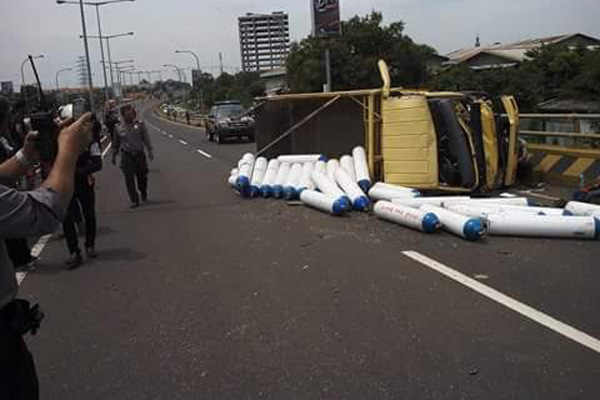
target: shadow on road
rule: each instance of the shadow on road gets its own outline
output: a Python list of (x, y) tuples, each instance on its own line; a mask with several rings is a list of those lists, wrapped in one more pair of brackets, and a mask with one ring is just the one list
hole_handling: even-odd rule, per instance
[(147, 256), (146, 254), (129, 248), (117, 248), (113, 249), (98, 249), (98, 261), (137, 261), (145, 259)]

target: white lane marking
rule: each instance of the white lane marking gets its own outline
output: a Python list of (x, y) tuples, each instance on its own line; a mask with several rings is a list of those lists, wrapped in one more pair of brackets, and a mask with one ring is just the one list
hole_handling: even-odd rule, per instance
[[(36, 244), (35, 244), (31, 250), (31, 256), (35, 258), (39, 258), (45, 247), (51, 238), (52, 238), (53, 234), (50, 234), (40, 237)], [(16, 272), (16, 278), (19, 286), (20, 286), (27, 276), (29, 272)]]
[(212, 156), (209, 154), (199, 149), (195, 150), (200, 154), (209, 159), (212, 159)]
[[(162, 134), (162, 135), (167, 136), (172, 139), (174, 139), (174, 136), (164, 131), (157, 127), (153, 124), (149, 122), (147, 122), (147, 124)], [(210, 154), (200, 149), (197, 149), (196, 152), (209, 159), (210, 159), (214, 158)], [(188, 142), (187, 142), (183, 140), (179, 139), (179, 142), (183, 145), (188, 145)]]
[(600, 354), (600, 340), (593, 337), (548, 315), (541, 312), (488, 286), (481, 283), (426, 256), (414, 251), (406, 251), (402, 253), (408, 257), (475, 291), (480, 294), (556, 332)]
[(105, 150), (102, 153), (102, 158), (105, 158), (108, 153), (112, 147), (112, 143), (109, 143)]

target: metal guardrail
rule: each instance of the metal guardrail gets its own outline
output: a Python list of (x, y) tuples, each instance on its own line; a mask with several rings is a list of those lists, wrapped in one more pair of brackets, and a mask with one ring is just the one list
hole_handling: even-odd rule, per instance
[[(553, 131), (538, 130), (520, 130), (519, 135), (528, 142), (528, 149), (530, 153), (535, 175), (541, 180), (571, 186), (576, 186), (586, 182), (594, 181), (600, 174), (600, 133), (590, 132), (582, 132), (582, 121), (598, 120), (600, 124), (600, 114), (520, 114), (521, 120), (534, 120), (541, 121), (542, 129), (546, 128), (547, 123), (552, 125), (548, 128)], [(554, 131), (563, 128), (569, 129), (568, 123), (572, 124), (572, 132), (558, 132)], [(557, 121), (563, 121), (568, 124), (559, 128), (551, 124)]]

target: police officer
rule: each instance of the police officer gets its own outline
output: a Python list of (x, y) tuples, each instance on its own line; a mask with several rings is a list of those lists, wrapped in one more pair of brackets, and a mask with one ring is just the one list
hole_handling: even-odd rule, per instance
[(16, 299), (18, 288), (14, 270), (6, 251), (4, 240), (12, 236), (25, 237), (38, 236), (54, 232), (62, 220), (73, 194), (74, 178), (77, 159), (90, 143), (91, 135), (90, 114), (86, 114), (75, 123), (63, 129), (59, 136), (59, 151), (48, 177), (39, 189), (28, 192), (19, 192), (5, 185), (5, 181), (14, 181), (27, 172), (38, 159), (34, 135), (30, 134), (26, 137), (24, 147), (11, 158), (0, 165), (0, 398), (14, 400), (37, 400), (39, 396), (38, 382), (33, 359), (22, 337), (25, 333), (37, 331), (41, 314), (26, 301)]
[(101, 125), (95, 116), (92, 116), (93, 128), (92, 143), (84, 153), (79, 157), (75, 174), (75, 182), (74, 195), (70, 203), (66, 218), (63, 223), (63, 230), (69, 251), (71, 256), (66, 260), (67, 269), (73, 269), (79, 267), (83, 261), (79, 245), (76, 224), (80, 206), (83, 219), (85, 222), (85, 250), (88, 258), (96, 258), (95, 243), (97, 226), (95, 208), (95, 182), (93, 174), (102, 169), (102, 159), (100, 143)]
[(116, 164), (117, 157), (121, 155), (121, 168), (124, 175), (128, 193), (131, 203), (130, 208), (135, 208), (139, 207), (140, 201), (140, 196), (142, 201), (146, 202), (148, 195), (147, 187), (148, 177), (148, 168), (146, 154), (151, 162), (154, 157), (152, 144), (145, 123), (137, 118), (137, 114), (133, 105), (127, 104), (121, 108), (122, 121), (116, 128), (115, 140), (113, 143), (113, 152), (112, 163)]

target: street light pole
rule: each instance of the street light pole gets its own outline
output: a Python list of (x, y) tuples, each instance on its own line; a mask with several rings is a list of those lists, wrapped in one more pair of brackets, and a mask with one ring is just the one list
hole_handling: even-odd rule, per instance
[[(100, 6), (116, 3), (125, 2), (132, 2), (136, 0), (108, 0), (97, 2), (92, 2), (80, 0), (79, 1), (61, 0), (56, 0), (56, 4), (79, 4), (80, 8), (84, 43), (87, 62), (91, 109), (93, 110), (93, 86), (91, 68), (91, 64), (89, 55), (89, 51), (87, 31), (85, 20), (84, 5), (95, 6), (97, 15), (99, 36), (101, 51), (102, 61), (104, 61), (104, 53), (102, 40), (101, 25), (99, 10)], [(107, 99), (111, 98), (108, 92), (108, 82), (105, 68), (103, 71), (105, 87), (105, 94)]]
[(86, 57), (87, 71), (88, 76), (90, 108), (93, 112), (94, 109), (93, 86), (91, 68), (89, 49), (87, 34), (87, 29), (85, 19), (84, 4), (83, 0), (79, 0), (81, 19), (83, 35), (84, 45)]
[(57, 91), (60, 91), (59, 79), (59, 75), (64, 72), (71, 71), (74, 69), (72, 68), (65, 68), (58, 71), (57, 70), (56, 77), (56, 85)]
[[(114, 93), (115, 90), (114, 83), (114, 77), (112, 68), (113, 62), (112, 64), (112, 59), (110, 47), (110, 40), (120, 37), (129, 36), (133, 36), (135, 32), (128, 32), (126, 33), (113, 35), (101, 36), (88, 36), (91, 38), (98, 38), (102, 41), (104, 38), (106, 41), (108, 57), (108, 63), (110, 67), (110, 75), (111, 87)], [(102, 59), (103, 68), (106, 74), (106, 62)]]
[(171, 64), (166, 64), (162, 66), (166, 68), (174, 68), (177, 72), (180, 84), (181, 82), (182, 84), (182, 74), (180, 69), (177, 65)]
[[(182, 54), (189, 54), (191, 55), (195, 58), (197, 67), (197, 73), (200, 74), (201, 70), (200, 66), (200, 62), (199, 58), (195, 52), (188, 50), (175, 50), (175, 53)], [(198, 99), (199, 105), (202, 109), (203, 105), (202, 103), (203, 101), (203, 91), (199, 88), (198, 93), (199, 97)], [(192, 86), (194, 89), (194, 84), (193, 71), (192, 74)]]
[(105, 95), (105, 99), (107, 102), (110, 98), (110, 95), (108, 91), (108, 81), (104, 61), (105, 61), (103, 41), (102, 40), (102, 35), (100, 15), (99, 8), (102, 3), (96, 3), (92, 5), (94, 5), (96, 9), (97, 20), (98, 26), (98, 34), (100, 46), (101, 54), (101, 59), (103, 62), (103, 71)]
[[(114, 93), (114, 82), (112, 65), (113, 65), (111, 56), (110, 45), (110, 40), (107, 36), (106, 41), (107, 49), (109, 66), (110, 74), (111, 86)], [(106, 68), (105, 64), (103, 67)]]
[[(22, 83), (23, 87), (25, 85), (25, 81), (24, 68), (25, 64), (29, 61), (29, 58), (27, 56), (21, 64), (21, 73)], [(41, 55), (37, 55), (32, 57), (34, 59), (39, 59), (44, 58), (44, 55), (42, 53)]]

